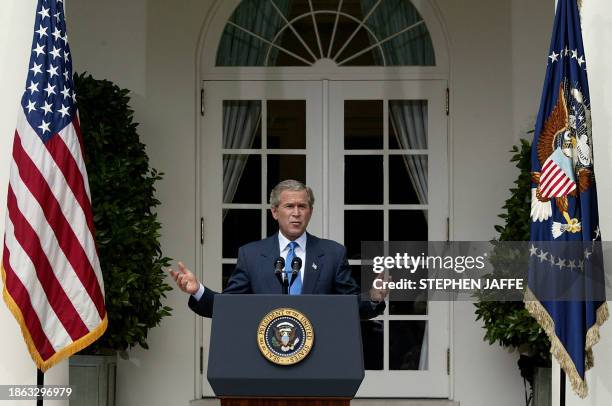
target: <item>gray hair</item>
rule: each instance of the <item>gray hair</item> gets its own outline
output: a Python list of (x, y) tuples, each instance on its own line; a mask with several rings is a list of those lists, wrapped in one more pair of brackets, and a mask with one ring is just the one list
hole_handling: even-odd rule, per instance
[(311, 188), (299, 181), (290, 179), (279, 182), (273, 189), (270, 194), (270, 205), (273, 207), (278, 207), (280, 203), (280, 196), (283, 191), (300, 191), (305, 190), (307, 191), (309, 203), (310, 207), (313, 207), (315, 200), (314, 194)]

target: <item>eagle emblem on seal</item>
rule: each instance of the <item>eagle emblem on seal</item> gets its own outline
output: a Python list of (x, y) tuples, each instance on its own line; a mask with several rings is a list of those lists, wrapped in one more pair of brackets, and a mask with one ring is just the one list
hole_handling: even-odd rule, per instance
[(557, 101), (551, 113), (544, 123), (537, 145), (537, 158), (541, 167), (540, 172), (532, 171), (532, 180), (536, 187), (532, 189), (531, 219), (535, 222), (547, 221), (552, 215), (552, 200), (563, 217), (563, 222), (553, 221), (551, 231), (554, 238), (558, 238), (565, 233), (579, 233), (582, 229), (580, 221), (570, 215), (568, 211), (569, 203), (568, 198), (577, 196), (591, 187), (594, 182), (592, 156), (591, 113), (588, 106), (579, 88), (575, 87), (570, 88), (566, 83), (562, 83), (559, 88)]
[(296, 327), (292, 323), (288, 322), (282, 322), (272, 327), (274, 332), (274, 338), (272, 341), (273, 346), (278, 350), (280, 350), (284, 352), (293, 351), (300, 340), (296, 331)]

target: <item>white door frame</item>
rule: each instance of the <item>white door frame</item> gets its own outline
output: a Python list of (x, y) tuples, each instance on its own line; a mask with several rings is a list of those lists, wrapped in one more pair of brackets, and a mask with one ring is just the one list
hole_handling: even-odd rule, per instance
[[(341, 230), (334, 221), (340, 217), (330, 205), (331, 200), (343, 198), (334, 195), (336, 188), (329, 188), (330, 176), (335, 173), (343, 174), (342, 159), (329, 160), (330, 150), (338, 147), (327, 143), (334, 143), (338, 139), (327, 135), (343, 131), (337, 124), (342, 123), (343, 111), (330, 113), (330, 105), (339, 106), (344, 99), (388, 99), (415, 98), (428, 98), (430, 108), (444, 109), (445, 81), (386, 81), (382, 82), (364, 81), (322, 81), (210, 81), (205, 83), (205, 114), (201, 123), (203, 131), (199, 142), (198, 162), (199, 216), (206, 218), (206, 229), (211, 230), (221, 230), (221, 217), (209, 213), (221, 210), (221, 203), (211, 200), (214, 196), (222, 196), (222, 153), (222, 104), (219, 100), (292, 99), (309, 98), (311, 107), (313, 99), (322, 101), (320, 109), (306, 108), (311, 115), (307, 122), (307, 148), (309, 155), (318, 153), (320, 160), (318, 164), (311, 162), (307, 163), (307, 178), (317, 197), (317, 204), (309, 230), (326, 238), (344, 239), (331, 230)], [(389, 379), (388, 372), (367, 371), (368, 378), (357, 395), (370, 396), (377, 390), (384, 387), (384, 391), (375, 394), (381, 397), (402, 397), (407, 395), (399, 390), (403, 379), (418, 380), (423, 392), (414, 392), (412, 396), (433, 396), (425, 382), (436, 382), (439, 390), (435, 396), (450, 397), (450, 377), (443, 377), (444, 382), (440, 382), (440, 376), (433, 378), (422, 371), (393, 372), (397, 379)], [(215, 252), (221, 253), (221, 240), (209, 238), (204, 246), (200, 246), (198, 253), (200, 260), (197, 268), (200, 278), (213, 289), (218, 290), (221, 286), (221, 272), (208, 272), (202, 269), (204, 262), (213, 269), (219, 270), (222, 265), (215, 260)], [(433, 302), (430, 306), (431, 311), (444, 319), (445, 328), (443, 335), (429, 334), (431, 348), (447, 348), (432, 340), (450, 340), (448, 325), (450, 316), (447, 303)], [(439, 205), (448, 205), (448, 187), (441, 191), (430, 188), (430, 206), (434, 204), (436, 212), (448, 212), (448, 207), (444, 208)], [(446, 217), (431, 218), (429, 235), (431, 240), (446, 239)], [(210, 320), (197, 317), (195, 353), (199, 354), (204, 337), (210, 334)], [(215, 395), (196, 364), (196, 397)], [(446, 138), (436, 140), (429, 137), (430, 150), (447, 153)], [(429, 179), (448, 179), (448, 169), (443, 166), (435, 166), (436, 172), (429, 172)], [(436, 354), (430, 354), (429, 362), (441, 365), (446, 356), (446, 351), (439, 350)], [(430, 133), (446, 133), (446, 123), (439, 128), (430, 123)], [(207, 351), (202, 351), (204, 370), (207, 363)], [(308, 126), (308, 122), (321, 123), (321, 127)], [(320, 128), (321, 137), (314, 136)]]

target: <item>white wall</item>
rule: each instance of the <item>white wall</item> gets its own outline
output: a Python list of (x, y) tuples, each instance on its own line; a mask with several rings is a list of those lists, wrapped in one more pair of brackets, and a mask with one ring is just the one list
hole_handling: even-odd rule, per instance
[[(453, 237), (458, 240), (487, 239), (494, 236), (493, 226), (516, 173), (508, 161), (508, 151), (532, 121), (538, 104), (553, 11), (549, 0), (529, 1), (437, 0), (450, 36), (451, 52), (451, 126), (454, 194), (453, 199)], [(152, 165), (167, 174), (158, 187), (158, 196), (162, 203), (158, 213), (163, 224), (162, 243), (165, 254), (194, 264), (196, 245), (194, 238), (196, 215), (194, 187), (196, 102), (195, 79), (197, 43), (211, 0), (186, 0), (179, 2), (160, 0), (108, 1), (72, 0), (67, 4), (68, 24), (76, 71), (90, 71), (100, 78), (107, 78), (133, 90), (132, 103)], [(148, 351), (137, 349), (130, 352), (130, 361), (120, 361), (118, 375), (118, 405), (186, 405), (194, 396), (194, 354), (195, 318), (186, 307), (184, 295), (172, 291), (166, 302), (175, 309), (172, 316), (150, 332)], [(468, 406), (490, 405), (511, 406), (521, 403), (523, 390), (516, 363), (517, 356), (482, 341), (484, 330), (475, 322), (472, 303), (459, 303), (454, 306), (454, 399)], [(21, 88), (25, 72), (16, 68), (12, 76)], [(15, 90), (15, 101), (2, 111), (14, 111), (21, 90)], [(13, 41), (8, 55), (17, 55), (21, 52)], [(0, 168), (0, 179), (6, 179), (6, 171)], [(22, 4), (23, 0), (12, 0), (11, 4)], [(10, 325), (3, 318), (1, 326)]]
[[(10, 156), (20, 100), (25, 88), (33, 31), (36, 0), (4, 0), (2, 4), (2, 13), (0, 13), (0, 55), (4, 56), (0, 65), (0, 118), (0, 233), (3, 242), (6, 209), (6, 195), (8, 187)], [(0, 307), (0, 385), (36, 384), (36, 367), (29, 355), (17, 323), (2, 300)], [(48, 371), (45, 375), (45, 384), (68, 384), (68, 371), (67, 362), (63, 362)], [(21, 401), (17, 402), (3, 401), (2, 405), (18, 405), (35, 404), (35, 401)], [(48, 401), (49, 405), (67, 405), (68, 401)]]
[[(612, 46), (612, 15), (609, 0), (583, 0), (582, 19), (583, 35), (589, 80), (593, 126), (593, 135), (595, 166), (600, 214), (600, 225), (602, 232), (602, 238), (606, 241), (612, 240), (612, 213), (609, 209), (612, 196), (612, 183), (609, 178), (612, 171), (612, 139), (609, 132), (612, 127), (612, 78), (610, 71), (612, 60), (609, 50)], [(600, 330), (601, 340), (594, 348), (595, 367), (586, 373), (589, 395), (585, 400), (580, 399), (568, 388), (566, 402), (567, 406), (596, 406), (612, 404), (612, 321), (609, 320)], [(559, 393), (558, 367), (553, 372), (553, 393), (557, 398)], [(612, 302), (608, 302), (608, 306), (612, 311)]]
[[(450, 36), (451, 66), (451, 116), (453, 204), (452, 237), (456, 240), (487, 240), (495, 236), (494, 225), (502, 222), (497, 216), (508, 194), (508, 189), (519, 173), (508, 161), (510, 157), (509, 150), (534, 125), (546, 64), (546, 57), (554, 9), (551, 0), (530, 1), (526, 0), (500, 1), (456, 0), (437, 0)], [(454, 330), (454, 399), (468, 406), (492, 405), (513, 406), (523, 403), (523, 384), (517, 365), (518, 355), (487, 344), (482, 340), (484, 333), (481, 322), (475, 322), (473, 303), (461, 302), (453, 306)]]
[[(197, 44), (204, 19), (212, 0), (182, 0), (178, 2), (163, 0), (110, 0), (102, 2), (98, 0), (72, 0), (68, 6), (70, 36), (75, 71), (87, 71), (99, 79), (105, 78), (133, 90), (131, 104), (135, 111), (135, 121), (140, 123), (139, 132), (142, 142), (146, 144), (151, 165), (166, 174), (163, 180), (157, 186), (157, 196), (162, 203), (158, 210), (159, 217), (163, 225), (161, 242), (164, 254), (189, 264), (195, 264), (195, 121), (196, 117), (195, 60)], [(187, 307), (185, 295), (175, 290), (169, 293), (165, 303), (174, 309), (172, 317), (163, 319), (161, 326), (150, 331), (148, 341), (150, 350), (136, 349), (130, 351), (130, 360), (119, 360), (117, 405), (185, 405), (195, 396), (194, 391), (196, 354), (194, 350), (195, 316)]]

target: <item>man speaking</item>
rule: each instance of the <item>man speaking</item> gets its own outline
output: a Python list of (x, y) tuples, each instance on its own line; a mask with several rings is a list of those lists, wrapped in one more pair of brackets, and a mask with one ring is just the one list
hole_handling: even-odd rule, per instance
[[(360, 288), (352, 277), (344, 246), (334, 241), (319, 238), (305, 232), (313, 212), (314, 196), (311, 188), (296, 180), (285, 180), (275, 186), (270, 195), (271, 214), (278, 223), (280, 231), (265, 239), (244, 245), (239, 249), (236, 267), (223, 294), (273, 294), (281, 292), (281, 284), (275, 272), (284, 263), (289, 295), (308, 294), (360, 294)], [(169, 271), (179, 288), (190, 295), (189, 306), (196, 313), (204, 317), (212, 317), (214, 298), (217, 293), (201, 284), (192, 272), (179, 261), (179, 271)], [(386, 290), (372, 288), (369, 292), (369, 298), (360, 301), (360, 315), (362, 319), (368, 319), (381, 314), (385, 307)]]

